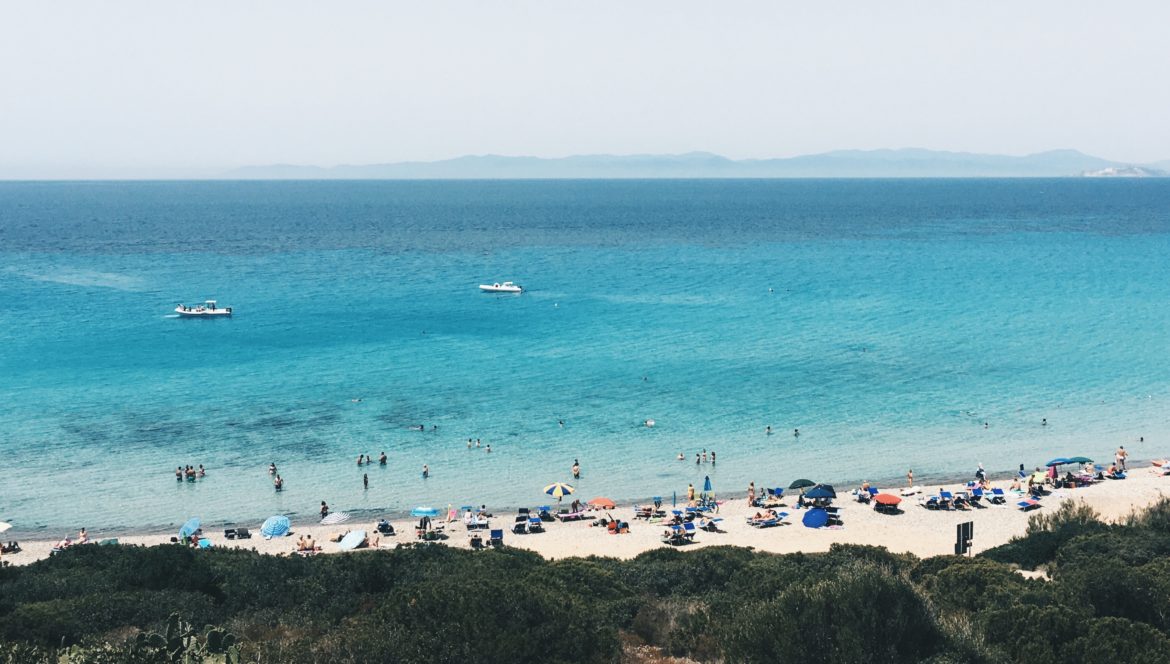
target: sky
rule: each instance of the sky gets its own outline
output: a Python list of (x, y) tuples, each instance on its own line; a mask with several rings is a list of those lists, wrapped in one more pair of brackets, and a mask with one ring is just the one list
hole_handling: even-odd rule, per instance
[(0, 178), (77, 177), (161, 177), (212, 175), (240, 166), (278, 163), (331, 165), (443, 159), (468, 154), (536, 155), (714, 152), (733, 158), (783, 157), (841, 149), (919, 148), (1010, 154), (1069, 148), (1134, 164), (1170, 159), (1169, 4), (1163, 1), (995, 0), (690, 1), (373, 1), (317, 2), (0, 0)]

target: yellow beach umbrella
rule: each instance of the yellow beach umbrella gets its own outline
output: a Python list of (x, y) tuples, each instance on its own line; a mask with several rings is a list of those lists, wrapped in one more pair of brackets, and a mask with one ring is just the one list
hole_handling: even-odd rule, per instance
[(559, 499), (566, 495), (574, 493), (575, 489), (570, 485), (560, 482), (556, 482), (549, 485), (544, 488), (544, 493)]

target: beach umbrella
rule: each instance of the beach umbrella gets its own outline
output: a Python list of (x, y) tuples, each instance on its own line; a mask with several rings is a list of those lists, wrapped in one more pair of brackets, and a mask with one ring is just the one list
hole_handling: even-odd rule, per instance
[(820, 528), (826, 526), (829, 520), (828, 514), (824, 509), (814, 508), (806, 511), (802, 519), (802, 524), (809, 528)]
[(609, 498), (600, 497), (589, 500), (587, 504), (604, 509), (615, 509), (615, 502)]
[(805, 479), (798, 479), (791, 483), (788, 487), (789, 490), (796, 490), (814, 486), (817, 484), (811, 480)]
[(874, 501), (879, 504), (888, 505), (898, 505), (902, 500), (902, 498), (888, 493), (880, 493), (874, 496)]
[(6, 532), (8, 530), (12, 528), (12, 524), (4, 522), (0, 522), (0, 533)]
[(709, 475), (705, 476), (703, 488), (703, 492), (707, 493), (712, 492), (713, 488)]
[(804, 493), (805, 497), (811, 499), (816, 499), (835, 498), (836, 494), (834, 488), (830, 485), (822, 485), (817, 485)]
[(356, 530), (348, 533), (339, 541), (339, 549), (344, 550), (352, 550), (357, 548), (366, 538), (366, 531), (362, 530)]
[(349, 520), (351, 518), (349, 514), (344, 512), (332, 512), (323, 518), (320, 523), (324, 525), (333, 525), (342, 523)]
[(261, 534), (266, 537), (277, 537), (285, 535), (290, 529), (290, 521), (287, 516), (278, 515), (270, 517), (263, 522), (260, 529)]
[(1068, 462), (1081, 464), (1088, 463), (1092, 463), (1093, 460), (1083, 456), (1077, 456), (1075, 457), (1071, 457), (1067, 459)]
[(1034, 482), (1043, 483), (1047, 478), (1046, 474), (1041, 471), (1037, 471), (1032, 474), (1032, 478)]
[(560, 482), (556, 482), (545, 487), (543, 492), (551, 496), (558, 498), (574, 493), (575, 489), (570, 485)]
[(1049, 461), (1045, 466), (1050, 467), (1057, 466), (1072, 463), (1072, 460), (1065, 458), (1057, 458)]
[(192, 517), (181, 526), (178, 533), (180, 538), (190, 537), (192, 535), (200, 528), (200, 519), (196, 517)]
[(429, 517), (433, 518), (438, 516), (440, 512), (435, 508), (427, 506), (418, 506), (411, 510), (411, 515), (417, 517)]

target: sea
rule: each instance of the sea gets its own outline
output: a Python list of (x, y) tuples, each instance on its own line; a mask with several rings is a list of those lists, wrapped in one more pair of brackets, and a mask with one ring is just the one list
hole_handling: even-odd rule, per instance
[[(718, 496), (806, 479), (847, 488), (863, 480), (902, 483), (909, 468), (924, 483), (970, 477), (981, 462), (995, 476), (1061, 456), (1084, 455), (1106, 463), (1121, 444), (1138, 460), (1170, 453), (1170, 179), (1001, 179), (997, 180), (392, 181), (0, 182), (0, 518), (21, 535), (171, 529), (193, 516), (208, 524), (253, 525), (275, 513), (311, 521), (323, 501), (358, 518), (401, 515), (417, 506), (484, 505), (495, 510), (549, 504), (544, 486), (567, 481), (581, 498), (673, 501), (709, 478)], [(210, 299), (234, 309), (230, 320), (180, 320), (173, 308)], [(524, 285), (521, 295), (481, 294), (477, 285), (507, 280)], [(196, 482), (175, 481), (175, 467), (203, 464), (207, 475)], [(285, 490), (275, 492), (268, 464), (276, 463)]]

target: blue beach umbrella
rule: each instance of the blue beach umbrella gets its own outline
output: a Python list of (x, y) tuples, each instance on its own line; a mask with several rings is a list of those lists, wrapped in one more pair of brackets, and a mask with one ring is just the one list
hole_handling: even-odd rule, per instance
[(182, 538), (189, 537), (198, 531), (201, 523), (199, 518), (195, 517), (192, 517), (181, 526), (179, 530), (179, 537)]
[(811, 499), (816, 499), (835, 498), (836, 496), (835, 490), (830, 485), (818, 485), (803, 494), (805, 497)]
[(411, 510), (411, 515), (417, 517), (429, 517), (434, 518), (440, 515), (440, 511), (434, 507), (424, 506), (418, 506)]
[(285, 535), (290, 530), (290, 520), (285, 516), (278, 515), (270, 517), (264, 521), (260, 529), (261, 534), (266, 537), (277, 537)]
[(828, 514), (824, 509), (816, 508), (807, 510), (802, 519), (802, 524), (809, 528), (820, 528), (826, 526), (829, 520)]
[(1073, 462), (1069, 459), (1061, 457), (1050, 460), (1045, 466), (1050, 467), (1057, 466), (1071, 463)]
[(712, 483), (709, 476), (705, 476), (704, 484), (703, 487), (703, 491), (708, 493), (712, 491)]

